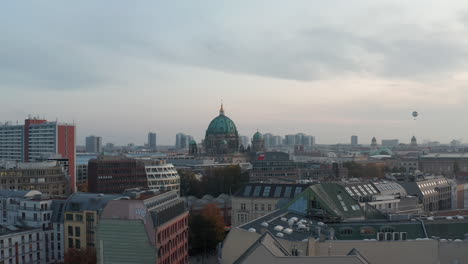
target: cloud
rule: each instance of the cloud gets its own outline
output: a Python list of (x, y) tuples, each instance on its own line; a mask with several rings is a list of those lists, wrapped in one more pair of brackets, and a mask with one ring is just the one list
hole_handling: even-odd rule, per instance
[(467, 40), (461, 32), (450, 27), (451, 21), (442, 21), (442, 27), (435, 28), (427, 21), (418, 26), (411, 20), (414, 10), (405, 13), (405, 8), (392, 4), (377, 5), (362, 1), (355, 7), (351, 5), (336, 13), (342, 20), (320, 13), (340, 6), (338, 2), (314, 6), (305, 2), (292, 5), (273, 2), (267, 9), (259, 2), (253, 3), (248, 11), (246, 3), (230, 4), (225, 6), (211, 2), (192, 4), (145, 2), (134, 4), (117, 1), (112, 5), (88, 2), (66, 5), (52, 1), (45, 4), (37, 5), (30, 10), (21, 9), (21, 4), (11, 4), (11, 13), (6, 15), (0, 28), (3, 34), (0, 50), (0, 85), (16, 87), (36, 86), (42, 88), (65, 89), (75, 89), (100, 86), (110, 82), (118, 82), (120, 76), (112, 73), (116, 63), (130, 63), (127, 58), (134, 57), (144, 59), (155, 64), (162, 63), (199, 67), (221, 71), (303, 81), (333, 78), (338, 75), (359, 74), (374, 75), (380, 78), (392, 78), (424, 81), (440, 78), (465, 68), (468, 49)]

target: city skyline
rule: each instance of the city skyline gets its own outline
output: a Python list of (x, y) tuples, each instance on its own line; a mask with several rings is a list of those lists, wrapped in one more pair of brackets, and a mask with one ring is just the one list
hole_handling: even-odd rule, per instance
[[(25, 120), (29, 114), (77, 124), (77, 144), (83, 144), (86, 135), (101, 134), (106, 142), (144, 144), (147, 131), (156, 131), (160, 145), (172, 145), (177, 132), (193, 135), (198, 143), (203, 137), (207, 124), (217, 113), (221, 99), (225, 101), (227, 115), (236, 122), (240, 134), (251, 137), (257, 130), (282, 135), (301, 132), (315, 136), (318, 143), (348, 143), (350, 135), (358, 135), (360, 143), (367, 144), (374, 135), (378, 139), (395, 138), (406, 144), (414, 134), (420, 142), (429, 139), (447, 143), (454, 139), (463, 139), (468, 126), (467, 122), (459, 122), (460, 115), (468, 111), (466, 82), (468, 75), (465, 59), (468, 52), (468, 4), (418, 0), (404, 3), (362, 1), (351, 3), (332, 1), (325, 3), (268, 1), (268, 12), (264, 12), (265, 2), (257, 1), (226, 3), (211, 1), (204, 3), (171, 3), (143, 1), (139, 3), (113, 2), (111, 9), (107, 2), (82, 2), (71, 5), (57, 1), (42, 3), (6, 2), (2, 9), (0, 28), (4, 38), (0, 50), (0, 91), (4, 100), (0, 107), (4, 121)], [(411, 116), (413, 110), (421, 114), (415, 122)], [(104, 18), (99, 10), (107, 10)]]

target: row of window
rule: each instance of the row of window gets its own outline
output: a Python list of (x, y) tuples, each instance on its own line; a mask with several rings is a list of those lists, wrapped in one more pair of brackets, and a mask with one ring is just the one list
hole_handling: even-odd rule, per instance
[[(81, 232), (79, 231), (81, 231), (79, 226), (76, 226), (74, 229), (73, 226), (68, 226), (68, 235), (71, 236), (79, 237), (81, 236)], [(75, 231), (75, 232), (72, 231), (76, 230)]]
[[(0, 246), (2, 249), (5, 245), (6, 240), (2, 239), (0, 241)], [(30, 234), (28, 236), (28, 242), (32, 242), (33, 240), (33, 236), (34, 235)], [(12, 238), (8, 238), (8, 246), (13, 246), (12, 242)], [(24, 234), (23, 236), (22, 234), (21, 239), (21, 243), (26, 243)], [(36, 241), (40, 240), (40, 234), (38, 233), (36, 233), (36, 237), (35, 235)]]
[(158, 233), (158, 242), (164, 241), (169, 238), (173, 235), (180, 232), (180, 231), (184, 229), (183, 234), (185, 234), (185, 238), (187, 238), (187, 233), (186, 229), (188, 228), (188, 219), (187, 217), (185, 218), (180, 220), (168, 227), (162, 230)]
[(240, 224), (244, 223), (248, 221), (248, 214), (238, 214), (237, 216), (237, 220), (239, 224)]
[[(72, 248), (81, 249), (81, 240), (79, 239), (68, 238), (68, 248)], [(75, 244), (74, 242), (75, 240)]]
[[(33, 254), (29, 254), (29, 258), (28, 263), (32, 263), (36, 263), (40, 261), (40, 252), (37, 252), (37, 257), (36, 262), (33, 261)], [(22, 256), (21, 257), (22, 263), (27, 263), (26, 260), (26, 256), (24, 255)], [(13, 264), (13, 262), (15, 258), (10, 258), (8, 261), (9, 264)], [(17, 259), (16, 261), (15, 259), (15, 263), (18, 263)], [(2, 258), (3, 260), (3, 256), (2, 254)], [(7, 262), (3, 262), (1, 263), (5, 263)]]
[[(360, 227), (360, 235), (375, 235), (376, 233), (376, 229), (373, 227), (370, 226)], [(339, 234), (343, 236), (349, 236), (353, 235), (354, 231), (355, 230), (351, 227), (343, 227), (339, 229)], [(380, 231), (378, 232), (395, 232), (395, 228), (390, 226), (384, 226), (379, 228)]]
[(83, 221), (83, 216), (84, 215), (80, 214), (67, 213), (66, 216), (66, 220), (69, 221)]

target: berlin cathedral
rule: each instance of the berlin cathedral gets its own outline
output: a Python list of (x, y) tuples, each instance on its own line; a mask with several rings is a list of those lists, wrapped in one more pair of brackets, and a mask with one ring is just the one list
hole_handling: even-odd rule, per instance
[(239, 135), (235, 124), (230, 118), (226, 116), (224, 112), (223, 106), (222, 104), (218, 116), (211, 121), (206, 131), (205, 138), (203, 144), (204, 149), (206, 154), (211, 156), (231, 154), (235, 153), (239, 151)]
[(235, 162), (233, 161), (242, 162), (248, 160), (254, 154), (265, 151), (263, 136), (257, 131), (254, 135), (250, 146), (241, 146), (237, 129), (235, 123), (230, 118), (225, 115), (223, 105), (221, 105), (218, 116), (211, 121), (206, 131), (204, 139), (202, 143), (202, 149), (198, 149), (198, 144), (192, 140), (189, 145), (189, 155), (215, 157), (216, 161), (227, 162)]

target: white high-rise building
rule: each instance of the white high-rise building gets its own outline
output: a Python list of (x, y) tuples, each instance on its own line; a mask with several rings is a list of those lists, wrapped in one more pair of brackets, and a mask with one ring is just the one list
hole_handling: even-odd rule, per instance
[(0, 126), (0, 160), (19, 161), (23, 161), (24, 153), (24, 141), (23, 143), (24, 135), (24, 125), (10, 125), (6, 123)]

